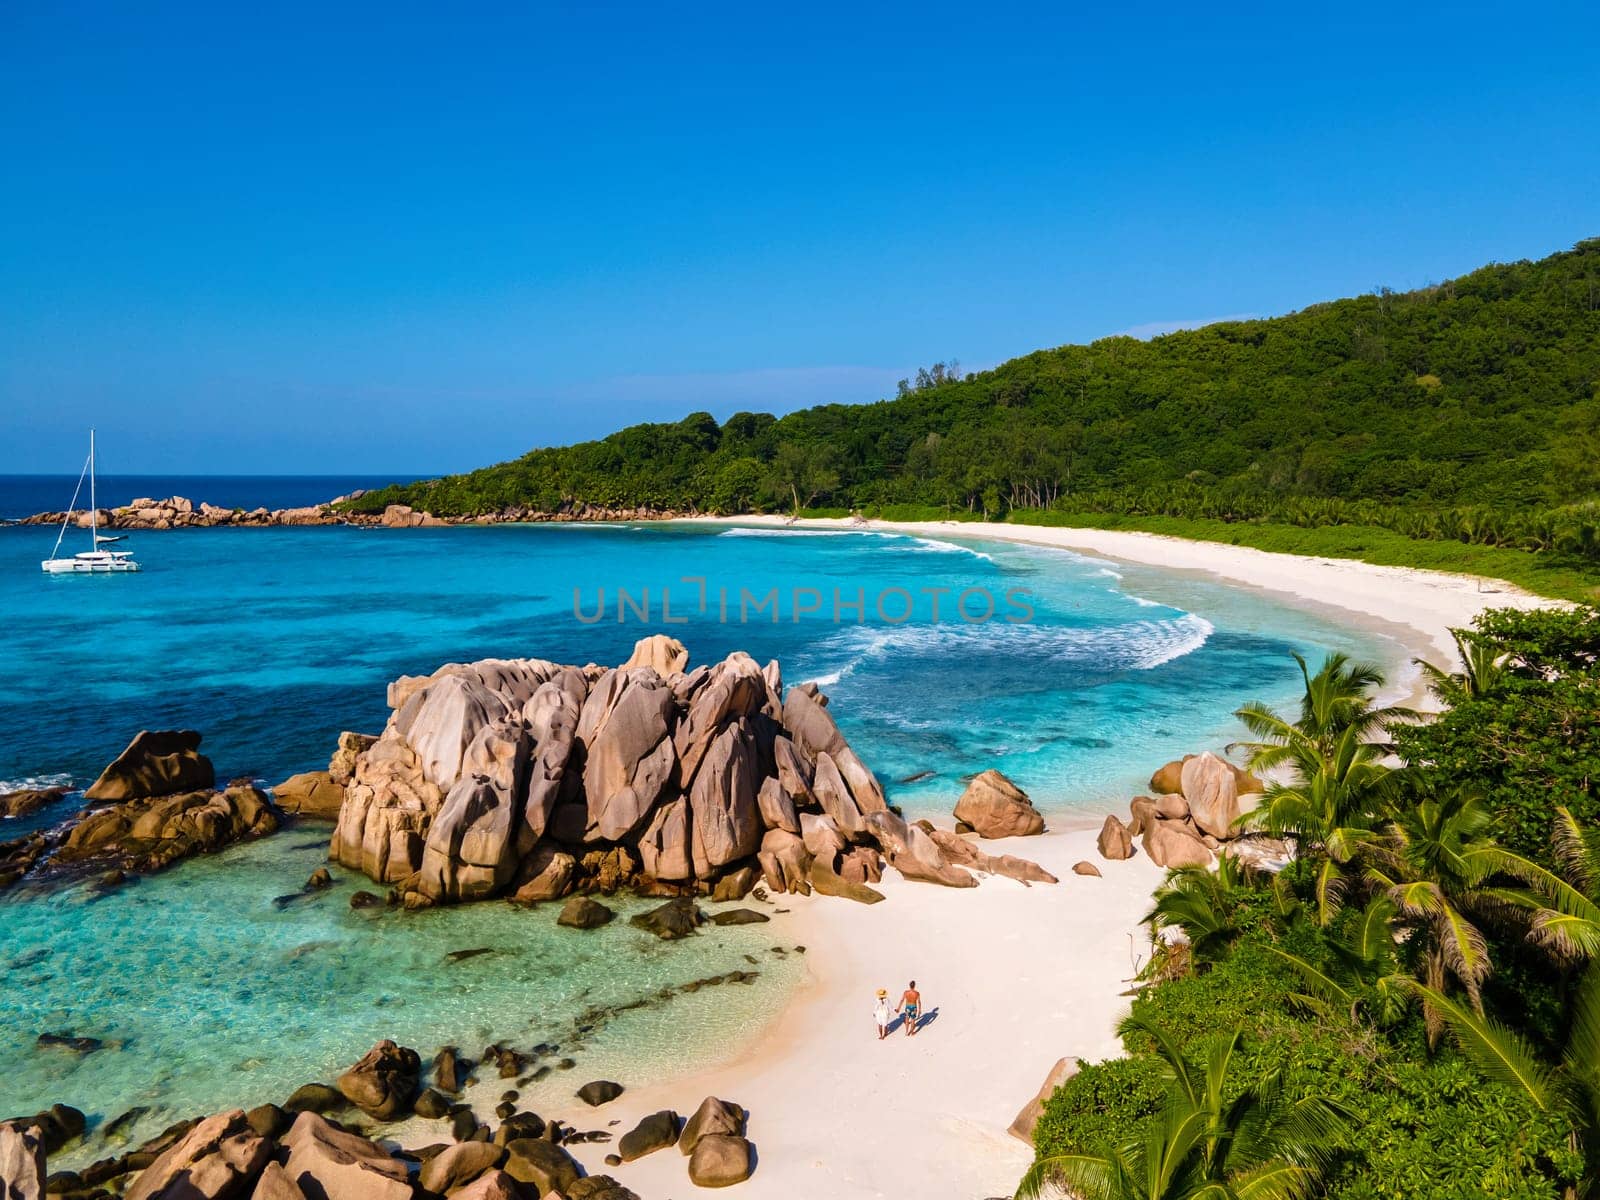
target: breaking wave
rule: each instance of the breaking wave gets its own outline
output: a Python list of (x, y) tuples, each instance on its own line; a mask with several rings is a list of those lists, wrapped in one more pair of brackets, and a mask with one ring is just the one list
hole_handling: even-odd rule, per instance
[(1026, 660), (1037, 668), (1063, 667), (1090, 668), (1098, 672), (1150, 670), (1203, 648), (1215, 627), (1202, 617), (1186, 613), (1169, 620), (1154, 619), (1091, 627), (1070, 627), (991, 621), (984, 624), (950, 623), (891, 626), (851, 626), (828, 638), (815, 651), (820, 669), (808, 678), (824, 687), (836, 684), (863, 666), (893, 658), (906, 659), (925, 657), (952, 659), (970, 651)]

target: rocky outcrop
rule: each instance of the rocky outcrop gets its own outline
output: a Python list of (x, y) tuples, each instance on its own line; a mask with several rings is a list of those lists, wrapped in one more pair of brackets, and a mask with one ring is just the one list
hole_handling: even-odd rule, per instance
[(1130, 821), (1125, 828), (1115, 815), (1108, 815), (1098, 843), (1103, 858), (1120, 859), (1132, 853), (1132, 838), (1141, 838), (1144, 850), (1157, 865), (1171, 869), (1211, 866), (1222, 852), (1269, 867), (1281, 861), (1288, 851), (1281, 842), (1244, 831), (1239, 820), (1259, 799), (1264, 786), (1258, 778), (1212, 753), (1206, 752), (1166, 763), (1151, 776), (1150, 785), (1154, 795), (1136, 797), (1129, 803)]
[(955, 818), (971, 827), (980, 836), (987, 839), (1038, 835), (1045, 831), (1045, 823), (1025, 792), (997, 770), (989, 769), (973, 778), (956, 804), (954, 811)]
[[(1225, 838), (1233, 835), (1235, 822), (1240, 815), (1237, 776), (1233, 767), (1209, 751), (1184, 761), (1180, 772), (1181, 798), (1196, 827), (1213, 837)], [(1167, 812), (1161, 812), (1162, 817), (1170, 819)]]
[(212, 788), (216, 780), (211, 760), (199, 753), (201, 734), (191, 730), (179, 731), (141, 731), (84, 793), (87, 800), (117, 802), (149, 798)]
[(247, 1194), (252, 1183), (265, 1167), (274, 1149), (272, 1141), (256, 1133), (247, 1122), (243, 1110), (237, 1109), (203, 1119), (140, 1173), (125, 1195), (125, 1200), (211, 1200)]
[(917, 825), (909, 825), (892, 811), (873, 812), (867, 819), (868, 827), (880, 846), (890, 865), (907, 878), (961, 888), (977, 886), (977, 881), (973, 875), (950, 862), (933, 838)]
[(282, 1140), (279, 1154), (286, 1176), (309, 1197), (324, 1197), (328, 1200), (411, 1200), (413, 1194), (406, 1166), (363, 1137), (338, 1129), (317, 1114), (301, 1113)]
[(213, 852), (237, 841), (263, 836), (279, 829), (281, 817), (263, 792), (247, 784), (238, 784), (221, 791), (200, 791), (129, 801), (89, 812), (54, 839), (48, 848), (55, 851), (49, 859), (40, 858), (32, 866), (70, 867), (79, 873), (109, 868), (146, 873), (158, 871), (193, 855)]
[[(762, 668), (742, 652), (690, 672), (681, 643), (658, 635), (639, 642), (628, 662), (616, 668), (563, 666), (537, 659), (450, 664), (427, 676), (401, 678), (389, 686), (390, 720), (380, 736), (336, 750), (325, 781), (344, 790), (330, 851), (333, 859), (395, 889), (408, 908), (506, 895), (527, 903), (594, 890), (715, 888), (727, 877), (743, 882), (718, 892), (737, 899), (763, 874), (774, 890), (810, 890), (808, 852), (795, 844), (806, 820), (828, 818), (838, 843), (827, 864), (832, 870), (853, 846), (862, 850), (851, 870), (869, 878), (879, 862), (867, 815), (888, 815), (881, 786), (844, 739), (815, 688), (791, 689), (785, 697), (777, 663)], [(903, 839), (919, 850), (903, 860), (921, 878), (942, 872), (937, 849), (908, 834)]]
[(0, 795), (0, 817), (18, 817), (30, 815), (66, 796), (70, 790), (65, 787), (50, 787), (37, 789), (25, 789)]
[(950, 863), (984, 874), (1000, 875), (1028, 885), (1035, 883), (1055, 884), (1059, 882), (1058, 878), (1033, 861), (1009, 855), (988, 855), (965, 836), (945, 830), (924, 831)]

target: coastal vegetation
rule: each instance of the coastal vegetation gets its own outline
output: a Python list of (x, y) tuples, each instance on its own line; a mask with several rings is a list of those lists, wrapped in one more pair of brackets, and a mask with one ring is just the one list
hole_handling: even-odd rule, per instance
[[(1306, 674), (1302, 710), (1284, 715), (1253, 704), (1242, 710), (1251, 769), (1277, 773), (1246, 823), (1294, 841), (1298, 854), (1285, 870), (1268, 875), (1225, 856), (1216, 872), (1194, 867), (1170, 873), (1148, 920), (1159, 937), (1122, 1036), (1129, 1057), (1087, 1066), (1049, 1099), (1034, 1134), (1038, 1157), (1021, 1190), (1030, 1196), (1054, 1179), (1087, 1197), (1293, 1196), (1438, 1198), (1481, 1194), (1532, 1199), (1591, 1194), (1600, 1165), (1600, 746), (1600, 611), (1582, 607), (1567, 611), (1487, 612), (1461, 639), (1465, 669), (1427, 673), (1446, 709), (1433, 720), (1371, 705), (1378, 674), (1335, 657)], [(1216, 1155), (1216, 1145), (1249, 1151), (1237, 1162)]]
[[(1541, 578), (1555, 594), (1583, 594), (1600, 582), (1600, 238), (1542, 260), (1489, 266), (1454, 280), (1403, 294), (1384, 289), (1266, 320), (1224, 322), (1143, 341), (1125, 336), (1043, 350), (975, 374), (937, 365), (902, 383), (898, 396), (872, 404), (819, 406), (782, 417), (744, 411), (719, 422), (703, 411), (676, 422), (632, 426), (597, 441), (533, 450), (518, 459), (461, 475), (381, 489), (347, 503), (347, 512), (376, 512), (397, 503), (445, 517), (590, 508), (725, 513), (832, 509), (1147, 528), (1226, 541), (1308, 534), (1303, 552), (1327, 553), (1352, 540), (1356, 557)], [(1425, 561), (1418, 547), (1452, 547), (1442, 561)]]

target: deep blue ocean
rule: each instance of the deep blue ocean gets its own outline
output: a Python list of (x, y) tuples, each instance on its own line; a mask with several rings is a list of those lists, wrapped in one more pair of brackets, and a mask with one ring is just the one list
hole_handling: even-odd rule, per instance
[[(272, 509), (311, 506), (357, 490), (370, 490), (396, 482), (410, 482), (412, 476), (318, 476), (124, 475), (99, 474), (96, 483), (96, 502), (103, 508), (122, 506), (137, 498), (159, 499), (178, 496), (227, 508)], [(42, 512), (58, 512), (67, 509), (79, 480), (77, 475), (0, 475), (0, 520), (14, 520)], [(84, 482), (78, 508), (88, 508), (88, 481)]]
[[(1233, 709), (1250, 699), (1291, 702), (1299, 678), (1290, 654), (1340, 649), (1393, 666), (1403, 652), (1381, 636), (1198, 577), (1007, 544), (875, 534), (721, 527), (541, 525), (420, 529), (217, 529), (134, 534), (127, 542), (145, 569), (124, 577), (48, 577), (39, 570), (55, 531), (0, 527), (0, 790), (29, 781), (84, 785), (142, 728), (198, 728), (222, 779), (246, 774), (270, 782), (325, 764), (341, 729), (378, 732), (386, 718), (385, 685), (396, 676), (487, 656), (619, 663), (643, 634), (670, 631), (703, 663), (737, 649), (782, 662), (786, 681), (818, 680), (851, 743), (911, 815), (946, 818), (968, 775), (995, 766), (1023, 785), (1057, 825), (1123, 807), (1162, 761), (1237, 738)], [(763, 954), (782, 923), (705, 934), (691, 954), (663, 955), (619, 921), (600, 938), (555, 929), (551, 912), (518, 913), (496, 905), (417, 915), (351, 912), (343, 895), (363, 882), (344, 872), (330, 896), (278, 912), (271, 898), (294, 890), (323, 858), (325, 828), (308, 827), (155, 877), (108, 899), (88, 891), (0, 898), (0, 1060), (7, 1062), (6, 1111), (65, 1101), (105, 1119), (134, 1104), (150, 1105), (149, 1128), (217, 1105), (278, 1099), (305, 1079), (324, 1077), (385, 1035), (422, 1047), (528, 1034), (530, 1012), (552, 1027), (585, 995), (617, 1002)], [(778, 1005), (795, 972), (765, 957), (762, 980), (736, 1003), (672, 1009), (673, 1042), (732, 1047), (728, 1030)], [(624, 1022), (589, 1048), (638, 1075), (644, 1037)], [(83, 1058), (33, 1047), (40, 1031), (96, 1036), (116, 1046)], [(172, 484), (196, 500), (298, 503), (307, 493), (207, 492)], [(498, 953), (438, 971), (446, 950), (492, 944)], [(322, 498), (355, 483), (299, 484)]]

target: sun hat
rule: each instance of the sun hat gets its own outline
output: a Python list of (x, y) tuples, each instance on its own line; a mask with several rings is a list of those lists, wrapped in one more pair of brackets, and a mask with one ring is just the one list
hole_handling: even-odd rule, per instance
[(887, 990), (881, 988), (877, 990), (876, 996), (880, 997), (887, 997)]

